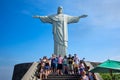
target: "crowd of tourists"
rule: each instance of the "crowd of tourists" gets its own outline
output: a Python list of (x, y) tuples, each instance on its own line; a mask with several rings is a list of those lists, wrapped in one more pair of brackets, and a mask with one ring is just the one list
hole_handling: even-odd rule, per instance
[(94, 73), (88, 71), (90, 67), (85, 65), (84, 60), (85, 59), (84, 57), (81, 61), (78, 57), (77, 54), (74, 54), (73, 56), (70, 54), (67, 56), (62, 57), (61, 55), (57, 56), (54, 54), (50, 57), (52, 58), (47, 58), (47, 56), (45, 56), (41, 59), (40, 57), (40, 64), (39, 75), (41, 80), (43, 79), (47, 79), (47, 76), (50, 74), (59, 75), (68, 74), (72, 75), (73, 74), (80, 75), (81, 79), (79, 80), (96, 80), (96, 78), (94, 74)]

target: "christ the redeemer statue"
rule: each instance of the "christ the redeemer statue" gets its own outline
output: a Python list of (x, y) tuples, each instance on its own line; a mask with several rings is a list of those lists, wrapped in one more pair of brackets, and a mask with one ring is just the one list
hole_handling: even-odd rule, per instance
[(73, 23), (77, 23), (78, 22), (80, 18), (84, 18), (88, 16), (87, 15), (83, 15), (79, 16), (75, 17), (77, 16), (70, 16), (62, 13), (64, 12), (62, 10), (64, 9), (62, 7), (58, 7), (58, 9), (57, 14), (48, 16), (39, 16), (37, 15), (32, 17), (37, 18), (39, 18), (42, 22), (47, 23), (49, 23), (53, 25), (53, 31), (54, 45), (54, 54), (58, 56), (58, 55), (62, 55), (63, 56), (67, 54), (68, 40), (68, 29), (67, 24)]

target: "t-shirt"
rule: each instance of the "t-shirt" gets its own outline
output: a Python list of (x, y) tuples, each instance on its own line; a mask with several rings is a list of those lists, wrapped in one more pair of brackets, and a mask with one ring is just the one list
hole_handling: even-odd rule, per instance
[(68, 64), (73, 64), (73, 58), (72, 57), (68, 57)]
[(79, 62), (79, 61), (78, 57), (74, 57), (74, 61), (77, 65)]
[(51, 59), (51, 63), (52, 63), (56, 64), (57, 62), (57, 58), (53, 58)]
[(49, 63), (45, 63), (45, 66), (49, 66)]
[(58, 64), (62, 64), (63, 60), (63, 58), (62, 57), (58, 57)]
[(80, 63), (79, 66), (79, 68), (85, 68), (84, 64), (82, 63)]
[(45, 66), (49, 66), (49, 61), (46, 61)]
[(63, 60), (63, 64), (67, 64), (67, 58), (64, 58)]

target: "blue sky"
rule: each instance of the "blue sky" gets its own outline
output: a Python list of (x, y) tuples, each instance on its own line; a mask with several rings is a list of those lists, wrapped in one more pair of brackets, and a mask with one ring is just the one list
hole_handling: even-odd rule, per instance
[(53, 52), (53, 40), (52, 29), (52, 25), (43, 23), (38, 19), (33, 19), (32, 16), (37, 14), (38, 15), (44, 16), (45, 15), (56, 14), (57, 10), (57, 7), (61, 5), (64, 9), (64, 13), (67, 14), (74, 16), (78, 16), (83, 14), (87, 14), (89, 16), (86, 18), (82, 19), (77, 23), (68, 25), (69, 29), (68, 30), (68, 35), (69, 39), (68, 46), (68, 53), (72, 54), (77, 53), (80, 59), (84, 57), (85, 57), (87, 61), (97, 61), (101, 62), (107, 60), (107, 59), (120, 60), (120, 12), (119, 8), (120, 0), (89, 0), (0, 0), (0, 11), (1, 9), (0, 18), (0, 80), (11, 80), (14, 66), (15, 64), (38, 61), (40, 57), (46, 55), (50, 57)]

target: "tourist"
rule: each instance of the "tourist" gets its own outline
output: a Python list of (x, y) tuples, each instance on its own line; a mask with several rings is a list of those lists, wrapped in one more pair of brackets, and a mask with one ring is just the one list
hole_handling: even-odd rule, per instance
[(68, 61), (69, 73), (69, 74), (73, 74), (73, 56), (72, 58), (71, 54), (69, 54)]
[(40, 78), (41, 80), (45, 78), (45, 65), (46, 57), (44, 56), (43, 59), (41, 59), (40, 63), (41, 61), (40, 68)]
[(51, 60), (51, 68), (53, 73), (55, 73), (57, 68), (57, 63), (58, 61), (55, 54), (53, 54)]
[(81, 74), (85, 69), (85, 67), (82, 60), (79, 62), (79, 74)]
[(45, 70), (45, 78), (47, 79), (48, 74), (49, 76), (50, 67), (50, 63), (47, 57), (46, 56), (45, 68), (44, 66)]
[(85, 71), (84, 70), (81, 74), (81, 79), (79, 80), (89, 80), (88, 76), (87, 76)]
[(62, 75), (63, 74), (62, 71), (63, 66), (62, 65), (63, 59), (61, 55), (59, 55), (58, 59), (57, 72), (58, 75)]
[(64, 74), (68, 74), (68, 64), (67, 66), (68, 63), (67, 56), (64, 56), (63, 61), (63, 72)]
[(89, 75), (90, 66), (86, 66), (85, 69), (87, 75)]
[(89, 72), (88, 74), (89, 80), (94, 80), (94, 78), (92, 72)]
[(41, 67), (40, 72), (40, 80), (44, 79), (45, 77), (45, 72), (43, 67)]
[(43, 63), (45, 63), (47, 59), (47, 56), (44, 56), (42, 60)]
[(76, 53), (75, 55), (74, 53), (74, 60), (73, 58), (74, 62), (73, 68), (74, 70), (74, 74), (78, 74), (78, 68), (79, 60)]
[(90, 72), (89, 71), (88, 78), (89, 76), (89, 80), (97, 80), (97, 79), (94, 73)]

